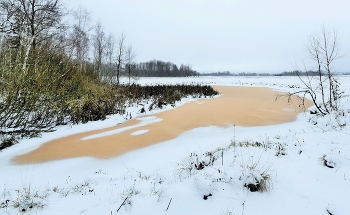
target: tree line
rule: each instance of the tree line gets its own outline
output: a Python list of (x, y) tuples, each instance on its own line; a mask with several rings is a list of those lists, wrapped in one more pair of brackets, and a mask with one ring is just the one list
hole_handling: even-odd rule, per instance
[[(309, 71), (293, 70), (295, 71), (286, 71), (279, 73), (254, 73), (248, 72), (232, 73), (228, 71), (222, 71), (224, 72), (217, 71), (219, 72), (203, 73), (198, 74), (201, 76), (311, 76), (319, 76), (320, 74), (323, 76), (327, 75), (327, 73), (322, 71), (321, 72), (321, 73), (318, 71), (307, 70)], [(350, 73), (338, 73), (338, 75), (350, 75)]]
[[(56, 55), (61, 55), (69, 59), (77, 68), (81, 72), (93, 72), (100, 78), (107, 75), (115, 75), (118, 83), (122, 65), (133, 62), (135, 56), (135, 52), (131, 45), (126, 44), (126, 37), (123, 33), (117, 38), (111, 33), (107, 34), (100, 22), (93, 24), (91, 22), (91, 14), (82, 6), (74, 10), (66, 11), (64, 5), (61, 0), (2, 0), (0, 3), (0, 29), (2, 50), (20, 51), (23, 57), (23, 70), (28, 69), (38, 60), (38, 56), (45, 50), (49, 53)], [(72, 23), (68, 24), (62, 20), (68, 16)]]
[[(0, 3), (0, 32), (2, 40), (2, 49), (7, 48), (14, 50), (22, 49), (24, 58), (22, 63), (24, 69), (32, 62), (28, 62), (34, 53), (43, 49), (47, 50), (52, 53), (63, 55), (79, 66), (78, 69), (85, 72), (89, 70), (94, 73), (101, 79), (108, 77), (113, 77), (115, 82), (119, 84), (119, 79), (122, 74), (129, 76), (139, 74), (142, 76), (191, 76), (197, 73), (188, 65), (181, 65), (179, 69), (175, 64), (169, 62), (155, 61), (155, 60), (144, 63), (136, 63), (136, 52), (132, 45), (126, 42), (126, 34), (122, 33), (117, 37), (111, 33), (106, 32), (101, 22), (91, 23), (91, 14), (82, 6), (76, 9), (69, 11), (65, 11), (65, 6), (61, 0), (2, 0)], [(68, 16), (72, 24), (68, 24), (62, 20)]]
[(171, 62), (166, 62), (159, 60), (152, 60), (148, 62), (146, 62), (136, 63), (134, 66), (134, 70), (136, 75), (140, 77), (182, 77), (195, 76), (199, 76), (199, 73), (192, 69), (191, 65), (187, 65), (181, 64), (179, 68), (176, 64), (175, 64)]
[(217, 71), (219, 72), (204, 73), (200, 73), (200, 76), (271, 76), (275, 74), (266, 73), (262, 73), (248, 72), (232, 73), (229, 71), (222, 71), (224, 72)]

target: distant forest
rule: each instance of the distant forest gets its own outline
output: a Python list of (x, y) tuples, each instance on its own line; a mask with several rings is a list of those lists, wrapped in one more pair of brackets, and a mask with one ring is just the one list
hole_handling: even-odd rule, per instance
[[(232, 73), (228, 71), (207, 73), (200, 73), (200, 76), (299, 76), (318, 76), (318, 72), (316, 71), (308, 71), (304, 72), (302, 71), (296, 70), (294, 71), (287, 71), (280, 73), (249, 73), (251, 72)], [(350, 73), (336, 73), (339, 75), (350, 75)]]
[[(307, 72), (297, 70), (291, 71), (286, 71), (279, 73), (254, 73), (248, 72), (232, 73), (228, 71), (222, 71), (207, 73), (200, 73), (192, 69), (191, 65), (187, 65), (181, 64), (179, 67), (175, 64), (171, 62), (166, 62), (159, 60), (152, 60), (148, 62), (142, 62), (133, 64), (132, 69), (133, 76), (138, 77), (179, 77), (202, 76), (299, 76), (318, 76), (318, 71), (305, 71)], [(339, 75), (350, 75), (350, 73), (336, 73)], [(128, 75), (126, 72), (122, 75)]]
[(134, 64), (134, 68), (133, 69), (135, 73), (134, 75), (140, 77), (183, 77), (194, 76), (198, 76), (201, 74), (192, 69), (191, 65), (187, 65), (181, 64), (179, 67), (175, 64), (171, 62), (166, 62), (159, 60), (152, 60), (148, 62), (142, 62)]

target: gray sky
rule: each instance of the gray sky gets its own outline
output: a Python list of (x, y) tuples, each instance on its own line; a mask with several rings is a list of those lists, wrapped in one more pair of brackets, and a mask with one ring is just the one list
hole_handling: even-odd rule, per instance
[[(107, 33), (112, 32), (117, 38), (123, 31), (127, 36), (127, 42), (133, 45), (137, 52), (137, 61), (142, 62), (156, 59), (178, 63), (192, 64), (193, 69), (202, 72), (228, 71), (235, 72), (279, 72), (295, 70), (295, 62), (303, 69), (303, 61), (312, 70), (314, 65), (309, 60), (306, 48), (309, 36), (320, 31), (323, 24), (327, 27), (337, 29), (340, 37), (341, 49), (344, 54), (350, 53), (350, 0), (344, 0), (192, 0), (70, 0), (69, 7), (74, 8), (81, 4), (92, 14), (93, 22), (101, 21)], [(336, 62), (335, 69), (339, 72), (350, 72), (350, 58), (348, 54)]]

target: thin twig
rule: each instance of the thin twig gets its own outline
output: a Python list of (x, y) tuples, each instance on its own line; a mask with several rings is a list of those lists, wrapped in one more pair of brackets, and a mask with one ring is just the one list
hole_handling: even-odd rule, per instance
[(234, 127), (234, 145), (236, 145), (235, 140), (235, 124)]
[(223, 165), (223, 157), (224, 151), (222, 149), (222, 167)]
[(171, 198), (167, 207), (166, 211), (167, 211), (171, 203), (172, 199), (173, 198)]
[(245, 202), (246, 201), (243, 201), (242, 206), (243, 206), (242, 215), (244, 214)]
[(120, 208), (124, 205), (125, 201), (129, 198), (127, 196), (125, 199), (118, 209), (117, 212), (119, 212)]

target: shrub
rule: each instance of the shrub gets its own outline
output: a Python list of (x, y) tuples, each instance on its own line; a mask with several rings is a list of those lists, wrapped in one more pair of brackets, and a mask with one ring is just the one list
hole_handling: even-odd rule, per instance
[(6, 137), (2, 139), (1, 138), (0, 146), (0, 150), (2, 150), (13, 145), (17, 144), (18, 142), (17, 138), (15, 137), (17, 136), (8, 136), (10, 137)]

